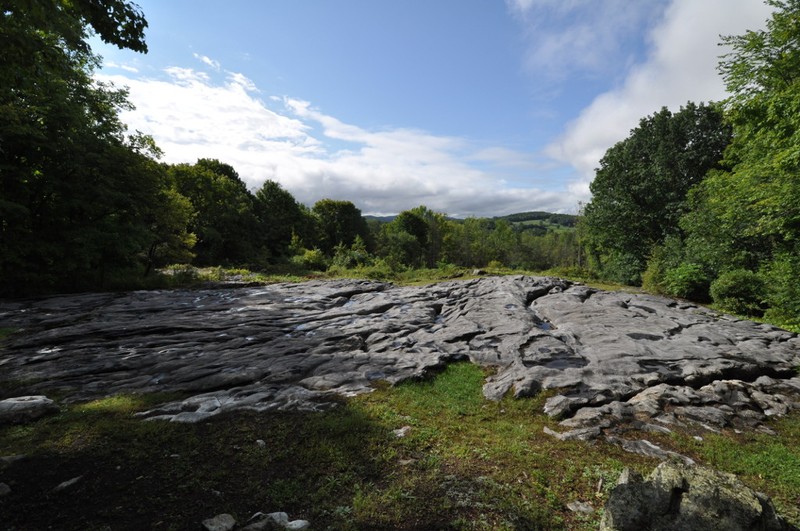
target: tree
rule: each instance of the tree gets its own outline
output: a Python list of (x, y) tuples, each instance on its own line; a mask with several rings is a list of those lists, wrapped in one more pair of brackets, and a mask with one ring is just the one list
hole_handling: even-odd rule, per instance
[(197, 243), (195, 247), (196, 261), (199, 265), (250, 265), (256, 257), (256, 240), (257, 220), (254, 210), (254, 198), (232, 167), (215, 160), (201, 159), (195, 164), (178, 164), (170, 167), (169, 172), (176, 190), (190, 201), (196, 213), (190, 228), (197, 236)]
[(734, 128), (733, 140), (726, 154), (724, 171), (715, 172), (693, 191), (693, 210), (680, 222), (688, 234), (687, 258), (701, 263), (715, 276), (737, 269), (762, 272), (769, 280), (771, 308), (767, 313), (779, 314), (785, 322), (800, 323), (800, 310), (796, 303), (797, 279), (800, 275), (800, 183), (797, 177), (800, 172), (800, 0), (771, 1), (767, 2), (775, 9), (764, 30), (748, 31), (744, 35), (723, 37), (723, 42), (733, 50), (721, 60), (719, 68), (731, 96), (725, 103), (726, 113)]
[(349, 248), (354, 243), (356, 236), (360, 236), (366, 242), (368, 250), (370, 246), (370, 234), (369, 229), (360, 211), (352, 202), (328, 199), (322, 199), (314, 204), (312, 211), (313, 215), (317, 218), (319, 226), (319, 237), (318, 241), (319, 247), (326, 255), (332, 256), (336, 246), (341, 244)]
[(690, 102), (674, 114), (666, 108), (641, 120), (639, 126), (631, 131), (630, 136), (609, 149), (601, 160), (596, 176), (591, 185), (592, 199), (586, 206), (583, 222), (589, 244), (606, 257), (606, 270), (621, 281), (635, 282), (643, 269), (651, 249), (671, 234), (680, 234), (679, 219), (688, 209), (686, 198), (688, 191), (705, 177), (708, 171), (718, 167), (724, 151), (730, 140), (731, 130), (724, 120), (721, 108), (717, 105), (698, 105)]
[(259, 225), (257, 238), (259, 245), (265, 249), (268, 255), (273, 262), (282, 257), (286, 256), (294, 234), (298, 236), (301, 245), (313, 246), (310, 242), (309, 215), (296, 200), (291, 193), (282, 188), (280, 184), (268, 179), (255, 194), (254, 206)]
[(142, 257), (151, 237), (145, 220), (158, 201), (161, 174), (154, 170), (146, 143), (137, 137), (127, 137), (117, 113), (128, 106), (125, 91), (93, 82), (91, 74), (98, 61), (86, 41), (92, 29), (106, 42), (138, 51), (146, 51), (143, 32), (147, 22), (134, 4), (117, 0), (21, 0), (4, 3), (0, 19), (0, 234), (0, 293), (57, 289), (77, 289), (103, 281), (108, 273), (142, 264)]
[(152, 240), (147, 250), (146, 267), (144, 275), (147, 276), (153, 268), (174, 263), (188, 263), (195, 257), (191, 251), (197, 240), (196, 235), (188, 230), (195, 213), (190, 201), (173, 189), (164, 188), (161, 192), (159, 199), (159, 208), (153, 209), (151, 221)]

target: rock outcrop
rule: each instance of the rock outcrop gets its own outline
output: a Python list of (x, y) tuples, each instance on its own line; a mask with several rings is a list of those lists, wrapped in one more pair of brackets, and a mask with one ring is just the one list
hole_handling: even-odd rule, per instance
[(800, 340), (795, 334), (767, 325), (736, 319), (690, 304), (656, 296), (603, 292), (553, 277), (485, 277), (418, 287), (397, 287), (386, 283), (349, 280), (202, 290), (147, 291), (122, 294), (89, 294), (0, 303), (0, 327), (23, 329), (0, 345), (0, 389), (5, 379), (27, 394), (55, 390), (70, 400), (85, 400), (123, 392), (184, 391), (193, 396), (146, 413), (146, 417), (191, 422), (230, 410), (319, 409), (331, 406), (331, 397), (369, 391), (378, 379), (393, 383), (426, 375), (451, 361), (464, 360), (498, 369), (482, 389), (487, 399), (498, 399), (509, 393), (522, 398), (550, 388), (559, 392), (547, 401), (544, 411), (561, 420), (563, 438), (590, 438), (610, 433), (615, 426), (630, 425), (646, 430), (667, 431), (673, 426), (689, 422), (715, 431), (723, 427), (758, 428), (767, 417), (783, 414), (799, 405)]
[(696, 466), (687, 466), (667, 462), (660, 464), (645, 480), (638, 474), (626, 468), (608, 498), (600, 527), (601, 531), (637, 531), (645, 529), (652, 531), (749, 531), (753, 530), (770, 531), (788, 531), (796, 529), (778, 516), (772, 503), (765, 495), (754, 491), (743, 484), (734, 475)]

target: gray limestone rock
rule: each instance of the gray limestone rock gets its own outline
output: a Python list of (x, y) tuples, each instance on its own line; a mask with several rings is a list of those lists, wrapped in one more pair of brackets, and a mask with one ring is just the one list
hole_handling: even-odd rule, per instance
[(701, 307), (655, 296), (605, 292), (552, 277), (488, 277), (405, 288), (372, 281), (344, 280), (198, 290), (143, 291), (119, 294), (84, 294), (18, 301), (0, 301), (0, 326), (20, 330), (0, 344), (0, 389), (6, 381), (33, 395), (55, 390), (69, 402), (94, 399), (119, 393), (184, 392), (188, 398), (157, 407), (142, 417), (192, 423), (230, 411), (319, 410), (334, 406), (334, 397), (369, 392), (379, 380), (392, 384), (433, 374), (452, 361), (466, 360), (495, 370), (483, 387), (484, 396), (495, 401), (509, 393), (519, 398), (543, 391), (554, 393), (544, 406), (545, 413), (562, 421), (564, 431), (584, 430), (592, 436), (625, 424), (678, 426), (691, 423), (714, 431), (724, 427), (761, 429), (763, 420), (800, 408), (800, 379), (794, 371), (800, 364), (800, 340), (796, 335), (767, 325), (731, 318)]
[(229, 514), (221, 514), (212, 518), (204, 520), (202, 523), (203, 527), (208, 531), (231, 531), (236, 525), (236, 520)]
[(82, 480), (84, 476), (82, 475), (70, 479), (63, 482), (56, 486), (53, 490), (53, 492), (62, 492), (67, 490), (71, 488), (77, 484)]
[(37, 395), (39, 396), (24, 396), (9, 398), (4, 400), (0, 400), (0, 425), (12, 423), (25, 423), (33, 421), (45, 415), (57, 412), (59, 408), (53, 401), (45, 396)]
[(705, 468), (665, 462), (661, 464), (645, 479), (630, 470), (624, 471), (609, 497), (601, 523), (600, 531), (637, 531), (643, 529), (654, 531), (680, 530), (689, 531), (747, 531), (755, 529), (766, 531), (778, 531), (794, 529), (777, 515), (772, 502), (764, 495), (754, 491), (741, 483), (735, 476)]

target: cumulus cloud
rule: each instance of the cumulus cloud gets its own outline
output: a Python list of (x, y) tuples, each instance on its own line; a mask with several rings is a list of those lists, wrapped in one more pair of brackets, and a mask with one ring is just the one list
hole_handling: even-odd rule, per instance
[(213, 76), (194, 69), (171, 67), (158, 79), (120, 75), (98, 75), (98, 79), (128, 87), (135, 110), (123, 113), (122, 118), (131, 129), (151, 134), (162, 149), (168, 162), (192, 162), (201, 157), (216, 158), (233, 165), (251, 188), (258, 188), (267, 178), (280, 182), (301, 201), (309, 205), (325, 197), (351, 200), (366, 213), (391, 214), (422, 204), (455, 216), (492, 215), (530, 210), (571, 211), (577, 205), (563, 190), (542, 191), (521, 185), (507, 186), (502, 176), (516, 170), (517, 183), (524, 182), (534, 164), (529, 156), (504, 148), (474, 145), (466, 139), (436, 135), (410, 128), (391, 128), (375, 131), (344, 122), (314, 107), (311, 103), (294, 98), (270, 96), (264, 99), (255, 83), (241, 73), (221, 72)]
[(660, 23), (653, 27), (649, 35), (650, 51), (645, 61), (631, 68), (623, 83), (618, 87), (596, 97), (565, 130), (563, 134), (546, 148), (546, 153), (557, 160), (567, 163), (577, 170), (579, 178), (568, 186), (569, 192), (588, 198), (590, 183), (605, 151), (617, 142), (626, 138), (642, 117), (652, 114), (665, 106), (675, 111), (689, 101), (699, 102), (719, 101), (726, 96), (724, 86), (716, 70), (719, 56), (725, 51), (718, 46), (720, 35), (740, 34), (749, 29), (760, 29), (770, 14), (770, 8), (759, 2), (751, 0), (673, 0), (667, 8)]

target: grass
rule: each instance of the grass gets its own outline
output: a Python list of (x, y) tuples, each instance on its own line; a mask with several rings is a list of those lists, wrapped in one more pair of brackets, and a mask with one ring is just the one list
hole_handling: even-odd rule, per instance
[[(544, 426), (556, 427), (540, 410), (547, 395), (521, 400), (485, 401), (480, 393), (485, 371), (468, 363), (450, 364), (437, 378), (390, 387), (382, 385), (372, 393), (341, 401), (340, 406), (324, 413), (237, 413), (193, 425), (140, 420), (131, 414), (177, 396), (123, 395), (66, 407), (61, 413), (27, 425), (0, 428), (0, 455), (25, 454), (26, 459), (0, 470), (0, 479), (13, 489), (0, 506), (0, 518), (8, 528), (111, 529), (196, 529), (201, 520), (226, 511), (243, 524), (256, 511), (286, 511), (291, 517), (307, 519), (320, 529), (596, 529), (610, 488), (625, 465), (647, 473), (657, 462), (623, 452), (620, 448), (605, 443), (561, 442), (543, 433)], [(800, 523), (797, 507), (800, 487), (800, 419), (796, 414), (772, 424), (779, 436), (725, 434), (708, 436), (700, 443), (687, 434), (664, 436), (661, 443), (719, 469), (737, 473), (748, 484), (773, 496), (781, 512)], [(591, 515), (572, 514), (565, 506), (572, 501), (590, 502), (597, 510)], [(66, 492), (53, 493), (54, 486), (79, 475), (83, 478)], [(394, 434), (404, 428), (403, 438)]]

